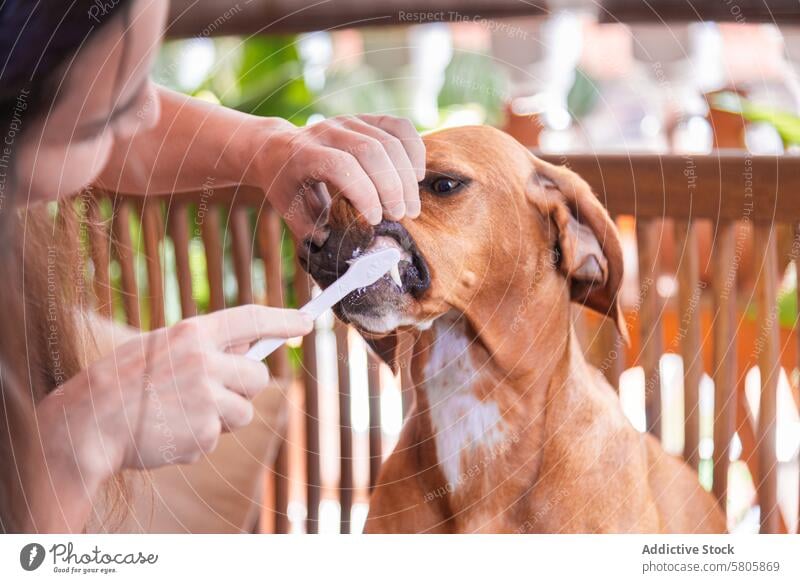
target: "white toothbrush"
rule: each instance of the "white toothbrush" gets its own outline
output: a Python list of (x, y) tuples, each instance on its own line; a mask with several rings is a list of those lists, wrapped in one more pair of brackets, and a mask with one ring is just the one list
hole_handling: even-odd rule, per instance
[[(315, 320), (334, 305), (356, 289), (371, 285), (396, 266), (402, 257), (399, 250), (395, 248), (388, 248), (366, 254), (353, 261), (345, 273), (299, 310), (308, 314)], [(256, 342), (246, 353), (246, 357), (257, 361), (261, 361), (285, 343), (287, 339), (279, 338), (265, 338)]]

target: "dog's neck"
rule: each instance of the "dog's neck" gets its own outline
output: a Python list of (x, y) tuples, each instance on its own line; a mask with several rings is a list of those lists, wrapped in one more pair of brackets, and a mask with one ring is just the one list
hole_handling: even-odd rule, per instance
[(435, 436), (438, 463), (449, 484), (457, 484), (462, 464), (462, 451), (471, 449), (496, 447), (504, 438), (505, 424), (499, 402), (491, 395), (482, 395), (483, 379), (495, 373), (484, 347), (480, 346), (465, 319), (454, 311), (439, 318), (425, 334), (427, 342), (427, 350), (417, 354), (426, 354), (425, 362), (420, 365), (415, 375), (416, 385), (422, 392), (418, 397), (420, 402), (426, 402), (432, 430)]
[[(568, 362), (572, 357), (574, 336), (569, 320), (560, 323), (560, 330), (533, 330), (523, 326), (513, 332), (506, 323), (498, 323), (507, 330), (507, 337), (494, 346), (488, 345), (463, 314), (452, 311), (436, 320), (430, 328), (422, 333), (415, 344), (412, 371), (417, 392), (418, 408), (433, 438), (427, 441), (428, 447), (435, 446), (435, 457), (445, 483), (430, 485), (433, 491), (446, 492), (452, 508), (460, 507), (460, 501), (480, 500), (484, 494), (497, 487), (496, 465), (506, 463), (518, 470), (512, 478), (505, 481), (505, 485), (516, 489), (530, 487), (537, 477), (544, 437), (545, 407), (550, 386), (563, 380), (558, 377), (570, 368)], [(491, 323), (486, 323), (482, 332), (493, 338), (499, 337), (499, 331), (491, 329)], [(493, 511), (487, 508), (484, 513), (489, 520)], [(523, 341), (510, 337), (514, 334), (524, 336)], [(508, 370), (509, 362), (517, 369)]]

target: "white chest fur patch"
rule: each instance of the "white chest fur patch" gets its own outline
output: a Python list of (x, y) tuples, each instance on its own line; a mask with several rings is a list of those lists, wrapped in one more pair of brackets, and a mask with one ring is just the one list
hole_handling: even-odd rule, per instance
[(431, 422), (434, 428), (438, 462), (448, 482), (449, 489), (456, 489), (462, 480), (462, 453), (483, 449), (488, 453), (503, 439), (502, 417), (495, 401), (481, 401), (473, 394), (472, 387), (476, 373), (469, 352), (469, 340), (464, 330), (464, 322), (455, 323), (452, 318), (439, 318), (433, 326), (436, 337), (425, 370), (425, 388), (430, 407)]

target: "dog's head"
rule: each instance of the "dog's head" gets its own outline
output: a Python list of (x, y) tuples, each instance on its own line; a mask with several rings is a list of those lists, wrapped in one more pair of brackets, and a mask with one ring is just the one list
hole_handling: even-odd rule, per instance
[[(336, 308), (337, 316), (359, 328), (378, 353), (392, 365), (396, 329), (407, 326), (425, 327), (452, 308), (466, 315), (477, 328), (500, 313), (525, 321), (523, 333), (534, 319), (564, 308), (571, 299), (612, 318), (625, 334), (616, 300), (622, 277), (622, 253), (616, 227), (587, 184), (571, 170), (541, 161), (509, 136), (489, 127), (477, 126), (442, 130), (425, 137), (427, 155), (425, 179), (420, 183), (421, 215), (416, 220), (385, 221), (373, 228), (342, 197), (334, 197), (329, 218), (329, 233), (323, 243), (307, 240), (300, 248), (301, 264), (323, 288), (347, 270), (349, 260), (377, 247), (394, 246), (404, 255), (399, 267), (399, 279), (388, 274), (371, 286), (348, 295)], [(512, 321), (505, 321), (505, 332), (514, 333)]]

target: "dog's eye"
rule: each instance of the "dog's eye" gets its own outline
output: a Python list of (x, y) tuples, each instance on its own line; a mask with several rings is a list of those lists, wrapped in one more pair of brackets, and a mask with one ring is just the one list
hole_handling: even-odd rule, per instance
[(453, 178), (445, 177), (440, 177), (431, 182), (430, 187), (431, 191), (439, 195), (445, 195), (453, 193), (462, 186), (462, 182)]

